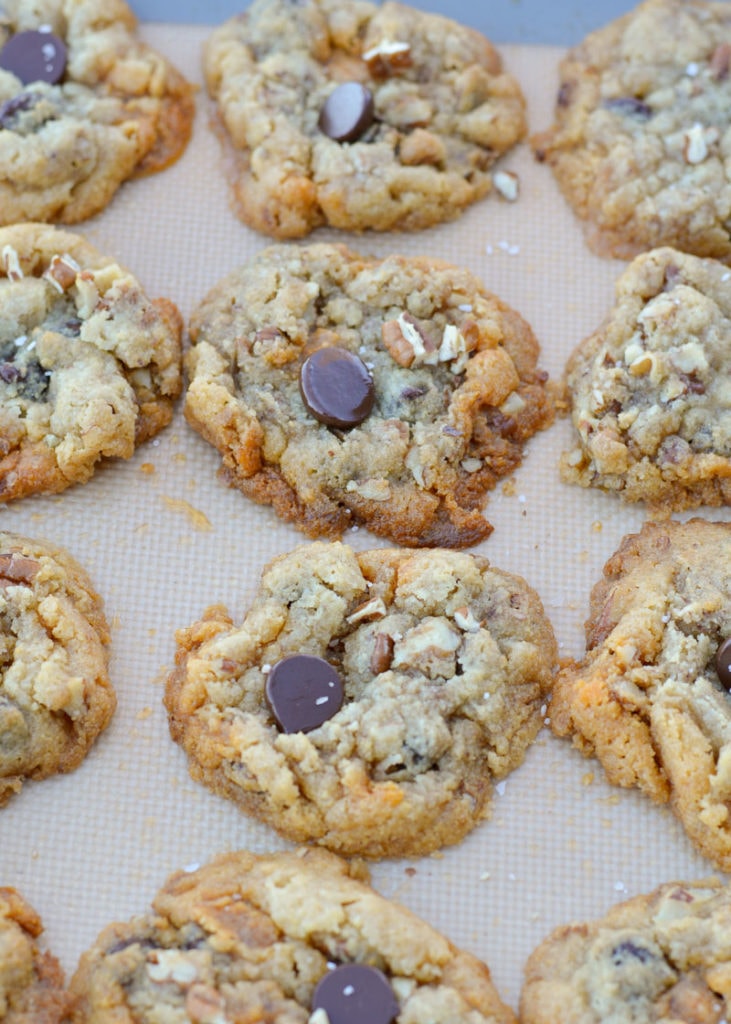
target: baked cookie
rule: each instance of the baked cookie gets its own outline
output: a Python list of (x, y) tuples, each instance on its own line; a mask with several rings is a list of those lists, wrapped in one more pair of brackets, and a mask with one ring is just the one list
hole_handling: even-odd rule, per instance
[(692, 842), (723, 871), (731, 870), (731, 695), (731, 523), (694, 519), (686, 523), (671, 521), (645, 524), (639, 533), (627, 536), (605, 566), (603, 577), (592, 590), (590, 615), (586, 625), (586, 653), (583, 660), (563, 667), (556, 680), (550, 710), (551, 727), (557, 736), (571, 736), (579, 749), (598, 758), (612, 784), (639, 788), (657, 802), (669, 801)]
[(731, 911), (731, 891), (717, 880), (709, 879), (697, 882), (663, 884), (648, 895), (640, 895), (613, 907), (602, 919), (586, 923), (576, 923), (557, 928), (532, 954), (526, 966), (520, 1009), (521, 1024), (603, 1024), (607, 1022), (721, 1024), (731, 1013), (731, 953), (728, 940)]
[(0, 532), (0, 807), (19, 791), (25, 779), (40, 779), (77, 768), (100, 733), (105, 729), (114, 711), (117, 701), (108, 677), (109, 631), (100, 599), (86, 573), (64, 549), (6, 532)]
[(182, 388), (181, 345), (182, 317), (169, 299), (148, 299), (137, 279), (79, 236), (42, 224), (23, 224), (0, 230), (0, 503), (36, 493), (53, 493), (90, 479), (100, 458), (129, 458), (138, 444), (160, 431), (171, 420), (174, 402)]
[(0, 1020), (5, 1024), (60, 1024), (68, 1019), (67, 1014), (70, 1008), (70, 998), (65, 990), (63, 972), (55, 957), (39, 948), (37, 941), (43, 930), (40, 918), (16, 890), (9, 887), (0, 887)]
[(337, 537), (357, 523), (402, 545), (462, 547), (480, 542), (493, 529), (480, 512), (487, 491), (519, 465), (526, 440), (552, 421), (553, 407), (546, 390), (546, 375), (537, 370), (538, 345), (528, 324), (465, 270), (432, 259), (391, 256), (383, 260), (360, 256), (341, 245), (272, 245), (214, 287), (192, 316), (190, 331), (194, 343), (188, 357), (189, 382), (185, 410), (189, 423), (221, 452), (225, 479), (256, 501), (273, 505), (277, 513), (312, 537)]
[(124, 0), (46, 0), (41, 4), (23, 0), (5, 0), (0, 18), (0, 225), (27, 220), (77, 222), (103, 210), (125, 179), (165, 168), (179, 156), (189, 140), (194, 112), (193, 89), (167, 60), (135, 37), (136, 19)]
[(567, 384), (577, 445), (562, 457), (561, 468), (565, 481), (616, 492), (626, 501), (640, 501), (670, 510), (731, 504), (731, 272), (720, 262), (662, 248), (637, 257), (617, 281), (615, 306), (603, 324), (575, 350), (567, 366)]
[(588, 245), (599, 255), (628, 259), (649, 248), (668, 245), (699, 255), (731, 261), (731, 169), (728, 159), (729, 134), (728, 113), (731, 102), (731, 7), (726, 3), (697, 0), (646, 0), (634, 10), (593, 33), (567, 54), (560, 66), (560, 83), (552, 128), (532, 140), (536, 156), (550, 166), (566, 199), (585, 226)]
[[(346, 230), (420, 229), (455, 217), (469, 204), (486, 195), (492, 187), (491, 165), (526, 134), (525, 103), (518, 83), (502, 70), (501, 58), (489, 41), (476, 31), (448, 19), (390, 1), (380, 6), (362, 0), (254, 0), (248, 10), (214, 30), (205, 47), (204, 73), (229, 161), (235, 211), (249, 226), (277, 238), (299, 238), (323, 223)], [(507, 185), (515, 187), (515, 177), (505, 171)]]
[(264, 571), (259, 592), (242, 622), (235, 624), (224, 607), (210, 607), (201, 621), (177, 633), (176, 668), (168, 678), (165, 697), (172, 736), (188, 753), (191, 775), (296, 842), (312, 841), (342, 853), (372, 857), (421, 855), (459, 840), (489, 813), (494, 783), (516, 768), (539, 730), (557, 653), (553, 633), (537, 595), (522, 578), (491, 567), (487, 560), (461, 552), (386, 549), (357, 553), (340, 543), (313, 542), (275, 559)]
[(413, 913), (373, 891), (362, 865), (350, 864), (323, 850), (303, 849), (293, 852), (257, 856), (244, 851), (221, 855), (196, 871), (174, 873), (154, 899), (151, 913), (106, 928), (82, 959), (69, 987), (77, 1000), (72, 1024), (104, 1024), (125, 1020), (148, 1024), (164, 1020), (206, 1022), (263, 1021), (279, 1024), (391, 1024), (397, 1019), (410, 1024), (515, 1024), (515, 1015), (499, 998), (485, 964), (457, 948)]

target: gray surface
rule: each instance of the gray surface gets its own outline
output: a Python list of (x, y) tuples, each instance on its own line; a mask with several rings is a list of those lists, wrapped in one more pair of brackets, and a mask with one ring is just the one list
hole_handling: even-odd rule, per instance
[[(568, 0), (562, 3), (543, 0), (472, 0), (414, 0), (413, 5), (423, 10), (442, 13), (479, 29), (496, 43), (571, 45), (579, 41), (590, 30), (602, 25), (634, 7), (636, 0)], [(172, 21), (182, 23), (215, 24), (249, 7), (247, 0), (188, 0), (131, 0), (130, 5), (141, 21)]]

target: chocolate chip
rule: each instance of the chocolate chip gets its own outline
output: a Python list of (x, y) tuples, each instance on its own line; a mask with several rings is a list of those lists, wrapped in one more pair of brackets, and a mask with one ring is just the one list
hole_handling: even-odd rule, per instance
[(16, 115), (25, 112), (33, 107), (37, 100), (37, 96), (30, 92), (22, 92), (6, 100), (0, 107), (0, 127), (7, 128), (11, 126), (16, 119)]
[(399, 1004), (388, 981), (382, 972), (375, 968), (359, 964), (344, 964), (325, 974), (316, 987), (313, 995), (312, 1010), (323, 1009), (326, 1013), (330, 1024), (392, 1024), (399, 1012)]
[(351, 142), (357, 140), (367, 131), (374, 119), (374, 103), (371, 91), (359, 82), (350, 81), (337, 86), (322, 106), (318, 122), (321, 131), (336, 142)]
[(43, 81), (53, 85), (60, 81), (66, 68), (67, 50), (65, 43), (56, 35), (48, 31), (29, 30), (13, 34), (0, 52), (0, 67), (16, 75), (24, 85), (37, 81)]
[(727, 690), (731, 690), (731, 636), (722, 642), (717, 651), (715, 661), (716, 671), (720, 682)]
[(630, 97), (620, 97), (605, 100), (603, 104), (605, 108), (630, 117), (643, 121), (650, 119), (653, 114), (652, 108), (647, 104), (637, 98), (629, 96)]
[(307, 655), (291, 655), (280, 660), (270, 669), (265, 688), (265, 695), (274, 716), (284, 733), (307, 732), (318, 727), (333, 716), (341, 707), (343, 699), (343, 685), (337, 673), (327, 661), (318, 657)]
[(329, 426), (348, 428), (358, 425), (365, 420), (372, 410), (375, 399), (373, 380), (365, 364), (354, 354), (344, 349), (335, 346), (318, 349), (303, 362), (300, 372), (300, 392), (306, 408), (317, 420)]

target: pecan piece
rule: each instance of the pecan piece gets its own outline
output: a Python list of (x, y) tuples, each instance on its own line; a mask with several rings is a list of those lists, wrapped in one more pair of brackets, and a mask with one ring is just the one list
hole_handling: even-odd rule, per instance
[(18, 553), (0, 553), (0, 587), (4, 582), (13, 582), (30, 583), (35, 577), (40, 568), (40, 563), (34, 559), (29, 558)]

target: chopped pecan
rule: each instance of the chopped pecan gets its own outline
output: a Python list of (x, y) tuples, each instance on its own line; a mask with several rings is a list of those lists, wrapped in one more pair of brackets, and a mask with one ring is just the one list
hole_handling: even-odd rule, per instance
[(75, 283), (77, 276), (81, 269), (78, 263), (68, 253), (61, 256), (54, 255), (49, 266), (43, 275), (61, 294)]
[(40, 568), (40, 563), (34, 559), (29, 558), (18, 553), (0, 553), (0, 587), (5, 582), (11, 582), (30, 583), (35, 577)]
[(370, 660), (370, 668), (374, 675), (377, 675), (388, 670), (390, 668), (393, 656), (394, 644), (394, 638), (385, 633), (377, 633), (375, 636), (375, 641)]
[(351, 624), (356, 624), (361, 621), (369, 619), (382, 618), (386, 615), (386, 607), (383, 601), (380, 597), (375, 597), (359, 605), (352, 614), (348, 616), (346, 621)]
[(412, 66), (411, 48), (408, 42), (384, 39), (364, 52), (362, 56), (371, 74), (377, 78), (385, 78), (404, 70)]
[(712, 77), (716, 80), (722, 80), (727, 77), (731, 66), (731, 45), (727, 42), (722, 42), (716, 47), (710, 61), (710, 70)]

